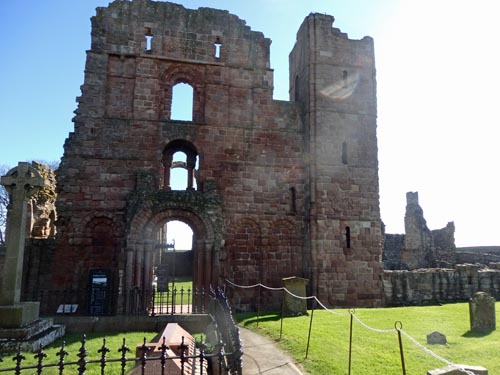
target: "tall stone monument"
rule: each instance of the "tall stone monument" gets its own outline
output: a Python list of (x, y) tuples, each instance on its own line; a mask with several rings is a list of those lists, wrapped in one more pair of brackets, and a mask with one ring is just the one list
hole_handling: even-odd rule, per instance
[(19, 162), (18, 167), (12, 169), (0, 179), (1, 184), (5, 186), (10, 198), (8, 210), (6, 233), (7, 247), (2, 282), (0, 289), (0, 328), (7, 328), (21, 327), (37, 319), (39, 310), (39, 304), (35, 302), (20, 302), (23, 263), (26, 229), (27, 201), (44, 186), (44, 181), (38, 172), (28, 163)]
[[(0, 183), (5, 186), (10, 198), (8, 209), (6, 233), (7, 247), (5, 260), (0, 287), (0, 350), (7, 351), (21, 347), (21, 350), (34, 349), (41, 344), (47, 344), (64, 333), (64, 327), (53, 326), (51, 320), (39, 319), (39, 302), (21, 302), (21, 288), (23, 272), (23, 261), (26, 233), (27, 207), (28, 200), (41, 189), (45, 186), (44, 179), (40, 176), (39, 172), (28, 163), (20, 162), (17, 167), (10, 170), (6, 175), (1, 177)], [(30, 340), (35, 336), (37, 340)]]

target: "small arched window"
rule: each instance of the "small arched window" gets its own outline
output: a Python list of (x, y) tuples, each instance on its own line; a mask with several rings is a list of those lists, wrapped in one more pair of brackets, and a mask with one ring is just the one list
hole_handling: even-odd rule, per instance
[(193, 121), (193, 87), (186, 83), (178, 83), (172, 87), (172, 93), (171, 120), (189, 121)]
[(178, 140), (170, 143), (163, 152), (163, 157), (162, 161), (163, 169), (163, 189), (168, 190), (197, 190), (197, 183), (196, 179), (198, 167), (198, 154), (194, 147), (187, 141)]

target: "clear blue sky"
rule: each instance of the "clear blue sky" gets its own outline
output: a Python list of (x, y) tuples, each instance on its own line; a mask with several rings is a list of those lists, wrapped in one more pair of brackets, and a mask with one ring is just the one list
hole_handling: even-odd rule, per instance
[[(406, 191), (419, 191), (420, 202), (430, 229), (437, 229), (445, 226), (448, 221), (455, 221), (457, 245), (500, 245), (497, 225), (500, 212), (500, 203), (497, 192), (500, 180), (497, 170), (499, 158), (497, 150), (499, 121), (498, 108), (500, 82), (498, 41), (500, 24), (496, 18), (500, 7), (495, 0), (255, 0), (251, 1), (217, 0), (203, 1), (186, 0), (177, 2), (188, 8), (209, 7), (227, 10), (245, 20), (253, 30), (262, 31), (271, 41), (271, 65), (274, 70), (275, 99), (288, 100), (288, 55), (294, 43), (296, 32), (304, 17), (313, 12), (328, 13), (336, 18), (334, 25), (355, 40), (369, 34), (375, 40), (378, 92), (378, 124), (381, 212), (389, 233), (403, 233)], [(0, 165), (14, 166), (19, 161), (39, 160), (52, 161), (61, 158), (64, 140), (73, 128), (72, 119), (82, 84), (86, 50), (90, 48), (90, 17), (94, 15), (96, 6), (107, 6), (108, 0), (6, 0), (0, 2), (0, 34), (2, 38), (2, 56), (0, 60)]]

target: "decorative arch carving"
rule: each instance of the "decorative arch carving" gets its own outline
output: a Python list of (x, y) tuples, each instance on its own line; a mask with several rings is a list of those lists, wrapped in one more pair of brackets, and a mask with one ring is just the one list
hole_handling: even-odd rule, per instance
[(152, 274), (153, 256), (159, 229), (166, 221), (179, 220), (189, 225), (193, 231), (193, 265), (194, 286), (199, 289), (203, 288), (207, 289), (212, 285), (219, 285), (221, 272), (219, 263), (221, 251), (223, 231), (223, 224), (220, 201), (215, 192), (209, 193), (194, 191), (157, 191), (149, 192), (137, 191), (130, 196), (127, 217), (127, 224), (128, 232), (126, 242), (126, 253), (125, 284), (126, 288), (137, 287), (144, 290), (151, 286)]
[(200, 67), (194, 67), (189, 65), (179, 64), (173, 64), (163, 72), (160, 80), (161, 92), (160, 119), (167, 121), (171, 119), (172, 94), (172, 90), (175, 85), (179, 83), (188, 83), (193, 89), (193, 114), (192, 118), (194, 123), (205, 123), (205, 115), (204, 111), (205, 107), (205, 88), (204, 69)]

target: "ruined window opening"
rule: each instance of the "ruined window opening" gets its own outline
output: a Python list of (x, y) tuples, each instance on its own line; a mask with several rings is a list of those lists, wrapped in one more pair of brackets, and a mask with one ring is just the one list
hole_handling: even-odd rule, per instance
[(217, 59), (219, 59), (221, 55), (221, 50), (222, 44), (219, 37), (217, 37), (215, 43), (214, 41), (215, 52), (214, 57)]
[(179, 141), (174, 141), (164, 150), (162, 159), (163, 171), (163, 184), (162, 188), (165, 190), (196, 190), (198, 187), (197, 181), (198, 161), (198, 155), (195, 149), (187, 141), (177, 140)]
[(292, 213), (296, 213), (296, 191), (295, 187), (291, 187), (290, 189), (291, 199), (291, 204), (290, 208)]
[(347, 142), (344, 141), (342, 145), (342, 163), (346, 165), (348, 164), (348, 157)]
[(345, 230), (346, 244), (346, 248), (350, 248), (351, 246), (351, 238), (350, 227), (346, 225)]
[(179, 83), (174, 85), (172, 89), (172, 95), (171, 118), (173, 120), (188, 121), (192, 121), (193, 117), (193, 105), (194, 99), (193, 95), (194, 91), (192, 86), (186, 83)]
[(152, 48), (152, 42), (153, 36), (151, 30), (151, 28), (147, 27), (149, 28), (145, 28), (145, 40), (146, 44), (145, 48), (146, 52), (151, 52)]
[(171, 190), (189, 190), (193, 189), (196, 190), (197, 186), (196, 178), (197, 162), (198, 162), (197, 158), (189, 160), (190, 158), (183, 152), (177, 152), (173, 154), (173, 158), (171, 166), (171, 175), (170, 182)]

